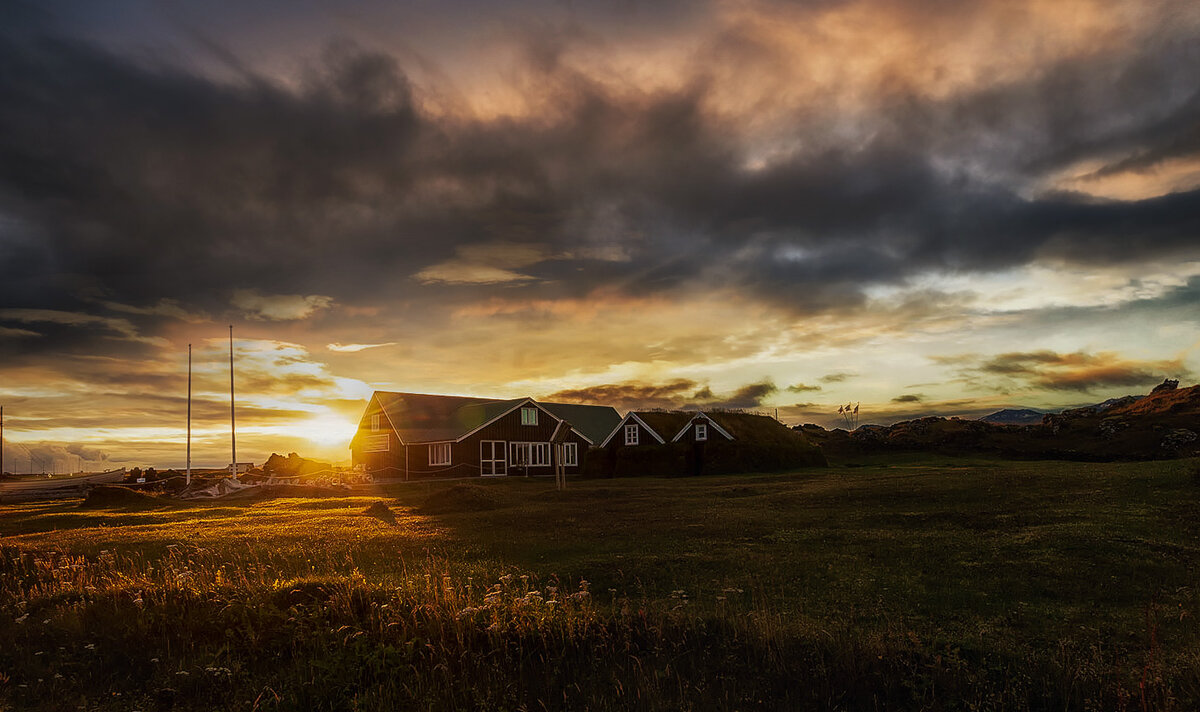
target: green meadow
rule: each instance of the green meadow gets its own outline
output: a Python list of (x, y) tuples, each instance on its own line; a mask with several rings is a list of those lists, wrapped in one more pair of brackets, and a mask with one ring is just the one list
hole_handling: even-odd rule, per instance
[[(1000, 462), (942, 459), (870, 463), (773, 475), (572, 481), (563, 493), (544, 479), (396, 484), (352, 496), (185, 504), (157, 501), (88, 509), (79, 500), (0, 504), (0, 710), (184, 710), (793, 710), (797, 709), (1064, 710), (1200, 709), (1200, 464), (1193, 461), (1132, 463)], [(380, 500), (395, 514), (394, 522), (363, 513)]]

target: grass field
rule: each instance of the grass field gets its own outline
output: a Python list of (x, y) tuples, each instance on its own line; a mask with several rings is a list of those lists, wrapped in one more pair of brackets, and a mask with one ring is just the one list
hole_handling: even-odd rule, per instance
[[(0, 521), (0, 642), (0, 709), (177, 709), (529, 709), (1200, 709), (1200, 492), (1195, 461), (1112, 464), (990, 462), (940, 459), (759, 476), (575, 481), (561, 494), (546, 479), (473, 482), (494, 509), (424, 515), (420, 505), (452, 483), (393, 484), (369, 496), (88, 510), (75, 501), (2, 505)], [(362, 513), (381, 499), (397, 514), (393, 525)]]

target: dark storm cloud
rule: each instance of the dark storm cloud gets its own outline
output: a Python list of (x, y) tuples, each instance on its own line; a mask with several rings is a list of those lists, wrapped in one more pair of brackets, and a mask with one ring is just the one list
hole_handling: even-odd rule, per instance
[(924, 396), (921, 394), (904, 394), (891, 399), (891, 402), (896, 403), (917, 403), (924, 400)]
[(548, 395), (543, 399), (552, 402), (560, 401), (576, 403), (610, 405), (620, 410), (649, 409), (674, 409), (691, 400), (694, 394), (712, 393), (706, 389), (698, 390), (699, 386), (695, 381), (681, 379), (657, 385), (629, 382), (618, 384), (608, 384), (579, 389), (564, 390)]
[(748, 409), (760, 406), (763, 400), (778, 390), (774, 384), (768, 381), (744, 385), (732, 392), (724, 395), (715, 394), (708, 386), (701, 387), (694, 380), (680, 379), (661, 384), (649, 384), (629, 382), (558, 391), (543, 398), (551, 402), (560, 401), (589, 404), (610, 405), (620, 410), (635, 410), (658, 409), (666, 410), (722, 408), (735, 409)]
[(1003, 353), (986, 359), (970, 356), (950, 357), (940, 362), (959, 366), (958, 374), (963, 381), (1004, 392), (1021, 383), (1049, 391), (1072, 391), (1085, 392), (1105, 388), (1122, 387), (1137, 388), (1156, 384), (1169, 377), (1186, 379), (1192, 376), (1181, 358), (1160, 360), (1144, 360), (1124, 358), (1114, 353), (1102, 352), (1097, 353), (1081, 352), (1061, 353), (1048, 350)]
[[(496, 283), (418, 282), (412, 275), (459, 258), (461, 247), (507, 243), (535, 246), (542, 256), (514, 267), (508, 294), (553, 297), (607, 293), (670, 294), (697, 289), (732, 289), (799, 312), (853, 308), (865, 300), (863, 288), (935, 269), (992, 271), (1048, 257), (1089, 264), (1196, 254), (1200, 191), (1134, 201), (1105, 201), (1070, 193), (1030, 191), (1031, 185), (1083, 159), (1154, 162), (1189, 150), (1200, 107), (1195, 58), (1198, 39), (1185, 37), (1084, 59), (1063, 60), (1021, 80), (937, 98), (885, 87), (871, 114), (863, 140), (839, 140), (828, 128), (836, 117), (813, 107), (794, 115), (794, 135), (814, 137), (805, 149), (751, 169), (737, 124), (710, 111), (715, 81), (702, 64), (679, 87), (632, 92), (614, 89), (564, 58), (580, 34), (551, 27), (528, 43), (522, 81), (544, 111), (525, 117), (488, 118), (422, 112), (415, 86), (395, 59), (343, 43), (330, 45), (295, 87), (245, 70), (237, 81), (217, 81), (176, 65), (132, 58), (32, 27), (0, 38), (0, 296), (6, 305), (97, 313), (100, 299), (144, 310), (166, 298), (192, 310), (222, 314), (240, 290), (350, 306), (372, 302), (454, 304), (496, 295)], [(152, 333), (163, 314), (125, 312), (140, 333)], [(45, 337), (19, 350), (54, 350), (65, 339), (35, 325)], [(753, 57), (753, 37), (740, 37), (744, 53)], [(1, 320), (6, 329), (30, 326)]]
[(724, 398), (716, 399), (705, 407), (739, 409), (749, 409), (759, 407), (763, 400), (778, 390), (774, 383), (767, 381), (746, 385)]

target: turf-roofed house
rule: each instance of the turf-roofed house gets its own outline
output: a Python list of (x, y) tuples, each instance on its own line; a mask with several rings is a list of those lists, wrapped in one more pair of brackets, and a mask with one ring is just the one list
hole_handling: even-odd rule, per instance
[(630, 411), (600, 442), (602, 453), (591, 471), (611, 475), (688, 475), (775, 471), (826, 464), (821, 451), (802, 436), (768, 415), (733, 411)]
[(412, 479), (416, 478), (521, 475), (551, 475), (560, 462), (567, 474), (579, 473), (589, 448), (599, 445), (621, 418), (612, 407), (539, 402), (527, 397), (506, 400), (472, 397), (376, 391), (370, 399), (351, 444), (353, 462), (377, 477)]

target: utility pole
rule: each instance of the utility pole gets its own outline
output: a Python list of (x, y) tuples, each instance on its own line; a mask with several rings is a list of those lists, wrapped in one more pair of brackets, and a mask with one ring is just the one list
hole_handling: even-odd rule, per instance
[(0, 406), (0, 474), (3, 474), (4, 470), (3, 465), (3, 406)]
[(192, 386), (192, 345), (188, 344), (188, 390), (187, 413), (187, 429), (186, 452), (186, 476), (185, 483), (190, 485), (191, 473), (191, 461), (190, 456), (191, 434), (191, 408)]
[(236, 444), (236, 435), (234, 405), (234, 367), (233, 344), (233, 326), (229, 325), (230, 381), (230, 387), (231, 399), (230, 406), (231, 428), (231, 453), (232, 457), (231, 466), (231, 476), (236, 477), (237, 471)]

